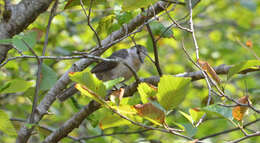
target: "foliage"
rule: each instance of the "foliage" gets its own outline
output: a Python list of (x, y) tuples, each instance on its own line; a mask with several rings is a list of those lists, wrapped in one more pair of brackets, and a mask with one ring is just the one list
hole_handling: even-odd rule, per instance
[[(197, 139), (239, 126), (233, 122), (243, 125), (259, 118), (259, 114), (248, 107), (237, 105), (223, 96), (218, 96), (211, 92), (212, 105), (207, 105), (209, 89), (205, 80), (197, 80), (187, 77), (177, 77), (176, 74), (198, 70), (187, 58), (181, 47), (182, 40), (192, 59), (196, 59), (194, 44), (191, 33), (174, 26), (168, 27), (173, 23), (168, 15), (183, 26), (189, 28), (189, 10), (187, 5), (177, 4), (172, 4), (167, 9), (167, 14), (163, 11), (149, 23), (157, 43), (160, 66), (164, 74), (157, 84), (145, 82), (134, 85), (138, 90), (131, 96), (122, 96), (126, 90), (120, 89), (122, 78), (104, 82), (95, 77), (90, 71), (94, 64), (87, 67), (83, 72), (70, 72), (66, 81), (71, 80), (79, 92), (71, 98), (63, 102), (54, 102), (49, 109), (50, 114), (46, 115), (37, 125), (10, 121), (15, 118), (27, 120), (32, 111), (33, 98), (36, 86), (36, 76), (38, 65), (36, 58), (17, 58), (9, 61), (0, 68), (0, 142), (10, 143), (15, 141), (18, 131), (22, 125), (35, 126), (33, 142), (42, 142), (51, 131), (43, 129), (41, 125), (49, 126), (53, 129), (57, 129), (74, 115), (84, 108), (90, 108), (86, 105), (92, 100), (101, 104), (100, 109), (89, 115), (78, 128), (71, 131), (69, 135), (77, 138), (83, 136), (92, 136), (115, 133), (115, 135), (97, 137), (85, 141), (87, 142), (147, 142), (160, 141), (165, 143), (172, 142), (186, 142), (187, 140), (174, 135), (152, 130), (141, 133), (135, 133), (123, 134), (127, 132), (141, 131), (143, 128), (119, 116), (120, 114), (133, 121), (142, 125), (166, 130), (172, 128), (184, 130), (181, 134)], [(259, 94), (260, 76), (259, 72), (244, 72), (259, 69), (260, 43), (259, 39), (260, 29), (259, 19), (260, 15), (260, 0), (202, 1), (193, 1), (193, 19), (196, 37), (199, 47), (199, 58), (204, 60), (195, 60), (218, 85), (212, 85), (211, 90), (218, 91), (219, 88), (222, 93), (242, 104), (250, 104), (260, 110)], [(69, 0), (67, 1), (60, 1), (48, 37), (46, 56), (75, 56), (75, 51), (82, 52), (90, 52), (98, 43), (94, 33), (88, 25), (86, 18), (78, 0)], [(115, 31), (125, 26), (134, 18), (148, 15), (140, 9), (144, 9), (159, 1), (153, 0), (93, 0), (90, 23), (102, 40)], [(45, 40), (44, 35), (50, 12), (48, 10), (41, 15), (23, 32), (10, 38), (0, 39), (0, 44), (14, 46), (8, 53), (7, 59), (26, 55), (35, 56), (28, 48), (32, 48), (38, 56), (41, 56)], [(64, 60), (58, 59), (44, 59), (40, 76), (40, 83), (38, 103), (70, 68), (77, 69), (77, 59)], [(153, 42), (144, 24), (142, 30), (115, 44), (101, 56), (106, 57), (116, 50), (128, 48), (136, 43), (143, 45), (147, 48), (149, 57), (154, 58)], [(153, 62), (146, 58), (143, 66), (137, 74), (141, 78), (157, 76), (157, 70)], [(245, 136), (239, 131), (236, 131), (207, 139), (208, 142), (231, 141)], [(213, 68), (222, 64), (232, 65), (228, 73), (217, 74)], [(260, 130), (260, 124), (256, 123), (244, 130), (248, 133)], [(259, 137), (252, 137), (244, 141), (245, 143), (260, 142)], [(91, 0), (83, 0), (84, 5), (88, 12)], [(60, 141), (65, 143), (73, 142), (70, 138), (66, 137)], [(133, 77), (124, 84), (130, 85), (136, 81)], [(203, 115), (205, 115), (203, 122), (196, 127)], [(63, 91), (73, 84), (58, 90)], [(107, 91), (119, 88), (112, 93)], [(181, 0), (185, 3), (189, 0)], [(231, 107), (222, 106), (223, 104)]]

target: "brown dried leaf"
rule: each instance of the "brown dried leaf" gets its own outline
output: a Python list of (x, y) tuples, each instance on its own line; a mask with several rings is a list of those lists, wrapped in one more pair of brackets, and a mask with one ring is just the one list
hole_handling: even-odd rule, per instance
[(199, 64), (202, 68), (204, 70), (212, 77), (214, 81), (216, 81), (219, 86), (221, 83), (221, 81), (214, 69), (210, 66), (208, 62), (204, 61), (201, 61), (199, 58), (198, 62)]
[[(234, 118), (239, 121), (241, 121), (243, 119), (244, 115), (248, 108), (249, 107), (241, 106), (237, 106), (233, 108), (232, 111), (233, 118)], [(245, 96), (241, 97), (238, 101), (239, 103), (244, 104), (248, 104), (248, 96)]]
[(118, 90), (113, 91), (110, 95), (110, 100), (118, 105), (119, 105), (121, 100), (122, 100), (124, 93), (125, 89), (123, 88), (121, 88)]
[(140, 104), (134, 105), (134, 107), (136, 110), (138, 114), (139, 115), (146, 118), (151, 121), (158, 124), (159, 122), (159, 124), (163, 124), (165, 119), (165, 115), (163, 111), (155, 106), (151, 103), (148, 103), (144, 104)]

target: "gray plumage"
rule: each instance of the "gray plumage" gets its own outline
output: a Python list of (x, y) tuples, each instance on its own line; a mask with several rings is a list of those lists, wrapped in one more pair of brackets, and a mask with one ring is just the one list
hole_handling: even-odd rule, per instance
[[(95, 66), (91, 71), (93, 73), (101, 80), (106, 81), (115, 79), (120, 77), (124, 77), (125, 80), (128, 80), (133, 75), (129, 68), (124, 65), (123, 63), (113, 62), (105, 62), (103, 61)], [(115, 52), (110, 56), (109, 55), (108, 59), (116, 59), (123, 60), (129, 65), (137, 72), (140, 68), (141, 64), (143, 63), (146, 56), (147, 52), (146, 48), (140, 45), (136, 45), (128, 49), (122, 49)]]

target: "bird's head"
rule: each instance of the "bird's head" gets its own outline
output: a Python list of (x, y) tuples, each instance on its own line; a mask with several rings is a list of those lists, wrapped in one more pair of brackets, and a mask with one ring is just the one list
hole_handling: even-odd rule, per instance
[(138, 55), (139, 60), (143, 63), (145, 58), (147, 54), (147, 50), (144, 46), (140, 45), (136, 45), (132, 47), (131, 46), (131, 51), (132, 51), (136, 54)]

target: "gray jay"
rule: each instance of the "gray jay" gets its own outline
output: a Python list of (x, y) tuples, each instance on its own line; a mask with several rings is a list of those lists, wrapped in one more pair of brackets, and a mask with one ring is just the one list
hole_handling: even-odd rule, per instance
[[(97, 64), (91, 71), (93, 73), (97, 76), (97, 78), (103, 81), (106, 81), (115, 79), (120, 77), (124, 77), (124, 81), (125, 81), (131, 78), (133, 75), (132, 71), (125, 65), (123, 63), (119, 62), (103, 62)], [(110, 56), (109, 55), (108, 59), (116, 59), (121, 60), (125, 62), (134, 69), (136, 73), (140, 68), (147, 54), (147, 50), (144, 46), (138, 45), (136, 45), (128, 49), (123, 49), (116, 51)]]

